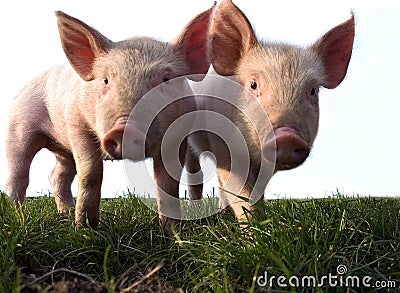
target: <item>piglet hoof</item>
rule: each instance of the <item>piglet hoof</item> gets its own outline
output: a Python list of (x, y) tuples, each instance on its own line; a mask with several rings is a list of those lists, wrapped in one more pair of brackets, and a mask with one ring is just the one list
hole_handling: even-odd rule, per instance
[(88, 227), (88, 225), (86, 221), (86, 215), (84, 216), (82, 216), (78, 218), (76, 215), (75, 221), (75, 225), (77, 229), (82, 229)]
[(177, 234), (177, 230), (176, 227), (179, 223), (180, 221), (176, 219), (169, 218), (164, 216), (160, 216), (159, 219), (160, 224), (163, 229), (164, 232), (167, 236), (172, 237)]
[(79, 228), (79, 230), (87, 227), (86, 222), (75, 221), (75, 225), (78, 230)]
[(90, 226), (88, 220), (87, 222), (86, 212), (80, 213), (79, 214), (77, 210), (75, 212), (75, 225), (77, 229), (81, 229), (86, 228)]
[(98, 226), (100, 219), (100, 209), (91, 207), (89, 208), (81, 208), (83, 207), (78, 205), (76, 208), (75, 213), (75, 223), (77, 228), (79, 229), (87, 227), (95, 228)]
[(10, 199), (17, 209), (18, 208), (23, 204), (25, 197), (19, 197), (16, 195), (11, 195), (11, 192), (6, 192), (6, 194), (8, 194)]
[(79, 220), (78, 222), (76, 219), (75, 224), (77, 229), (90, 228), (94, 229), (98, 227), (99, 221), (100, 220), (92, 220), (88, 219), (85, 221)]
[(22, 202), (17, 198), (11, 198), (12, 201), (16, 208), (20, 208), (18, 207), (22, 206)]
[(72, 207), (62, 206), (58, 206), (60, 207), (57, 207), (58, 214), (62, 216), (68, 216), (70, 214), (70, 210), (74, 208)]
[(71, 204), (60, 204), (58, 205), (57, 206), (57, 210), (60, 215), (64, 216), (68, 216), (71, 212), (72, 209), (72, 213), (74, 208), (75, 208), (74, 204), (70, 205)]

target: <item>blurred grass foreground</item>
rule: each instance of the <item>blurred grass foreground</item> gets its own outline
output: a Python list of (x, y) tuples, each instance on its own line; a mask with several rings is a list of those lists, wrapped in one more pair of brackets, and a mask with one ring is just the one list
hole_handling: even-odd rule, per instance
[[(339, 194), (331, 198), (302, 200), (278, 200), (266, 201), (266, 220), (252, 220), (246, 228), (241, 228), (230, 211), (226, 210), (206, 218), (182, 222), (175, 237), (171, 238), (165, 236), (158, 222), (158, 215), (132, 194), (123, 198), (103, 199), (101, 203), (101, 223), (97, 229), (88, 228), (76, 230), (72, 212), (68, 217), (58, 215), (53, 198), (46, 196), (35, 198), (28, 198), (21, 208), (15, 208), (5, 194), (0, 194), (0, 292), (269, 292), (277, 290), (281, 292), (400, 292), (400, 198), (347, 197)], [(316, 284), (290, 284), (284, 287), (276, 280), (296, 280), (306, 276), (316, 279)], [(370, 278), (368, 285), (343, 282), (345, 276)], [(342, 281), (335, 284), (324, 283), (324, 276), (331, 276)]]

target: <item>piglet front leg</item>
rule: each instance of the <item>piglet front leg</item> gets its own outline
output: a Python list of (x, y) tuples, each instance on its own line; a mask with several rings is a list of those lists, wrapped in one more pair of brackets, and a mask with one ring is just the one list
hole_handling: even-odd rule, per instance
[(91, 227), (97, 227), (99, 223), (100, 213), (100, 209), (101, 185), (103, 177), (103, 170), (102, 153), (100, 150), (100, 144), (98, 143), (90, 132), (81, 127), (82, 128), (73, 129), (70, 133), (74, 159), (76, 164), (76, 168), (78, 179), (78, 192), (76, 200), (75, 219), (76, 226), (80, 228), (88, 226), (87, 225), (86, 219)]
[(167, 168), (168, 161), (162, 160), (161, 155), (154, 158), (154, 177), (157, 187), (157, 200), (159, 217), (160, 223), (163, 228), (165, 233), (169, 236), (175, 235), (174, 228), (179, 222), (182, 217), (182, 215), (179, 198), (179, 180), (181, 176), (187, 148), (187, 140), (185, 139), (180, 146), (179, 153), (180, 167), (176, 167), (171, 171), (175, 174), (170, 174), (171, 170)]
[(179, 182), (172, 178), (168, 172), (163, 164), (158, 160), (154, 160), (154, 178), (156, 182), (157, 188), (157, 200), (159, 217), (160, 223), (163, 228), (165, 233), (169, 236), (174, 236), (174, 228), (179, 221), (181, 217), (181, 212), (179, 202)]

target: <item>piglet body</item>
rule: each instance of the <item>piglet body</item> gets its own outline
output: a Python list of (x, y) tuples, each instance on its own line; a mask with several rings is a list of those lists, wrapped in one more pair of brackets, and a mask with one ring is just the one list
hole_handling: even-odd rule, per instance
[[(209, 111), (220, 113), (231, 120), (233, 124), (241, 130), (247, 147), (248, 165), (241, 163), (247, 172), (238, 175), (238, 170), (232, 170), (236, 157), (230, 154), (230, 146), (216, 134), (208, 131), (197, 134), (189, 139), (189, 157), (196, 157), (206, 150), (214, 153), (217, 163), (223, 206), (230, 204), (239, 220), (247, 220), (246, 211), (253, 210), (251, 199), (255, 196), (254, 202), (261, 202), (265, 188), (273, 173), (294, 168), (300, 165), (307, 159), (317, 134), (319, 115), (318, 95), (320, 87), (331, 89), (337, 87), (345, 77), (351, 56), (354, 37), (354, 18), (353, 13), (350, 19), (332, 29), (311, 46), (304, 48), (282, 43), (258, 41), (247, 17), (229, 0), (223, 0), (216, 11), (211, 30), (212, 48), (212, 64), (217, 74), (236, 80), (242, 87), (241, 91), (237, 90), (232, 92), (229, 98), (223, 100), (210, 97), (201, 105)], [(198, 173), (200, 168), (195, 159), (187, 159), (186, 164), (190, 173)], [(192, 186), (190, 193), (193, 199), (201, 198), (202, 184)], [(268, 118), (256, 111), (243, 111), (257, 102)], [(222, 87), (229, 92), (229, 85), (220, 85), (214, 80), (211, 88)], [(226, 133), (226, 129), (220, 128), (218, 134)], [(233, 106), (232, 101), (238, 101), (239, 107)], [(236, 182), (243, 182), (238, 190)]]
[[(66, 214), (69, 207), (75, 206), (71, 191), (71, 184), (75, 176), (78, 175), (78, 190), (75, 214), (75, 220), (78, 227), (86, 226), (86, 219), (93, 228), (99, 224), (99, 206), (103, 167), (102, 160), (128, 158), (137, 162), (151, 156), (154, 160), (154, 170), (156, 182), (160, 192), (178, 197), (178, 182), (167, 173), (160, 156), (160, 144), (163, 134), (173, 120), (195, 109), (195, 102), (188, 99), (172, 103), (157, 115), (149, 129), (144, 129), (141, 125), (141, 121), (131, 121), (129, 117), (132, 110), (141, 98), (155, 87), (164, 83), (167, 88), (169, 80), (191, 74), (206, 73), (209, 67), (208, 46), (209, 27), (213, 12), (212, 8), (194, 17), (173, 42), (162, 42), (146, 37), (136, 37), (120, 42), (112, 42), (97, 31), (79, 20), (60, 12), (56, 13), (61, 41), (70, 65), (59, 65), (40, 75), (22, 89), (14, 100), (10, 117), (6, 145), (9, 173), (6, 189), (9, 196), (18, 204), (22, 204), (29, 181), (29, 170), (32, 159), (40, 149), (47, 148), (56, 155), (56, 165), (50, 176), (58, 211)], [(160, 218), (169, 234), (172, 221), (161, 214)], [(180, 85), (183, 95), (190, 94), (184, 77)], [(186, 150), (186, 141), (184, 141), (179, 155), (182, 160)], [(163, 198), (159, 193), (158, 199), (159, 209), (163, 204)], [(126, 149), (122, 150), (124, 133), (126, 138)]]

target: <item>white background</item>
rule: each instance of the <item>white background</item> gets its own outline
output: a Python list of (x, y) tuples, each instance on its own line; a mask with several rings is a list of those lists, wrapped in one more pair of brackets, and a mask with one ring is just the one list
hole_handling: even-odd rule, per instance
[[(400, 196), (399, 186), (400, 140), (399, 128), (400, 124), (400, 97), (397, 87), (400, 81), (399, 69), (400, 39), (400, 2), (394, 0), (380, 1), (296, 1), (236, 0), (235, 4), (248, 16), (259, 38), (289, 42), (302, 46), (311, 44), (331, 28), (347, 19), (352, 8), (356, 17), (356, 36), (353, 54), (347, 77), (336, 90), (322, 90), (320, 97), (321, 116), (319, 133), (310, 157), (304, 165), (294, 170), (279, 173), (272, 179), (266, 192), (268, 198), (285, 197), (313, 197), (330, 196), (337, 190), (349, 195)], [(53, 11), (60, 10), (80, 19), (97, 29), (110, 39), (117, 41), (136, 35), (152, 36), (160, 40), (167, 41), (175, 37), (191, 18), (212, 6), (213, 1), (204, 0), (170, 1), (81, 1), (48, 0), (44, 1), (9, 1), (2, 5), (0, 12), (0, 81), (1, 87), (0, 128), (0, 190), (4, 190), (7, 174), (7, 167), (4, 151), (5, 134), (10, 103), (20, 88), (37, 74), (56, 64), (67, 62), (61, 47)], [(36, 155), (31, 168), (30, 184), (27, 194), (33, 196), (50, 190), (48, 175), (52, 169), (55, 161), (51, 153), (45, 150)], [(122, 162), (106, 162), (103, 186), (103, 197), (120, 195), (128, 189)]]

